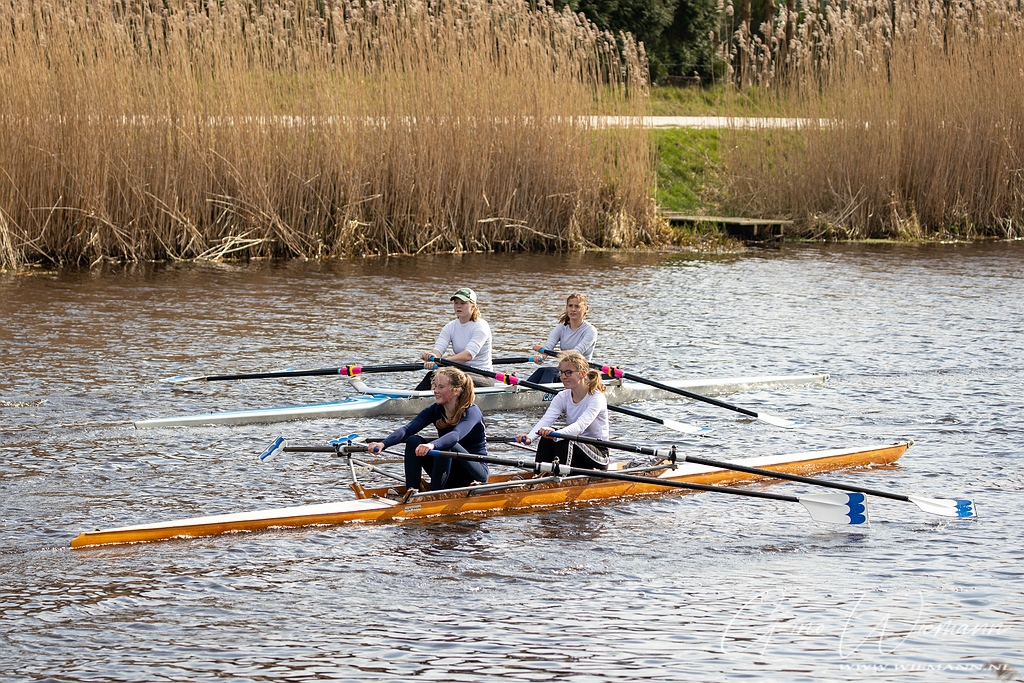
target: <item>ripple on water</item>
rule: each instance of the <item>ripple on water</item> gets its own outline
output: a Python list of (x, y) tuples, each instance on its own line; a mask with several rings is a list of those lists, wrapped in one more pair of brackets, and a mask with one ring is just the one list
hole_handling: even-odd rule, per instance
[[(994, 680), (988, 661), (1017, 662), (1022, 629), (1021, 533), (1024, 354), (1021, 332), (1020, 245), (942, 247), (797, 246), (746, 256), (637, 255), (474, 256), (346, 262), (141, 267), (103, 277), (71, 273), (45, 279), (0, 277), (4, 379), (0, 386), (0, 668), (16, 679), (120, 680), (389, 680), (670, 681), (735, 677), (796, 681), (893, 679), (911, 670), (922, 680)], [(326, 366), (416, 358), (450, 316), (446, 298), (456, 277), (477, 289), (501, 354), (522, 352), (553, 324), (564, 292), (551, 288), (567, 274), (591, 299), (591, 319), (600, 330), (601, 359), (653, 377), (830, 372), (823, 387), (764, 390), (728, 397), (731, 403), (806, 421), (814, 429), (784, 430), (697, 402), (653, 401), (637, 407), (652, 414), (714, 427), (711, 437), (695, 439), (615, 416), (615, 435), (723, 459), (907, 439), (916, 442), (898, 466), (830, 475), (840, 481), (908, 494), (975, 498), (982, 516), (974, 522), (933, 517), (908, 503), (872, 498), (869, 529), (838, 529), (815, 524), (800, 506), (700, 492), (600, 506), (440, 522), (284, 530), (72, 552), (66, 544), (81, 529), (346, 498), (346, 475), (336, 458), (296, 455), (261, 464), (256, 457), (277, 435), (312, 444), (342, 434), (386, 435), (397, 423), (388, 417), (221, 428), (134, 430), (131, 421), (143, 417), (333, 400), (351, 392), (343, 379), (167, 385), (156, 380), (174, 375)], [(488, 415), (489, 432), (506, 435), (529, 426), (537, 414)], [(413, 377), (378, 376), (374, 386), (407, 387)], [(808, 488), (777, 483), (764, 489), (802, 495)]]

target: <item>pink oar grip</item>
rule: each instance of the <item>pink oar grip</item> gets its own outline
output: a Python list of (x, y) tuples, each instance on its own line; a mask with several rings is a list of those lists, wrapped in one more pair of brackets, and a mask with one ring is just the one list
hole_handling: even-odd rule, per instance
[(610, 366), (605, 365), (601, 367), (602, 373), (610, 377), (618, 378), (622, 378), (624, 374), (623, 370), (619, 368), (613, 368)]

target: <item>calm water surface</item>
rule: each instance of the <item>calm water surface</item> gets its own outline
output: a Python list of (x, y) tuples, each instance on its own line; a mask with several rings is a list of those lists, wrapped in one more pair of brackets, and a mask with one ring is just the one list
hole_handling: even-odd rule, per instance
[[(962, 246), (798, 246), (734, 256), (634, 255), (435, 257), (331, 263), (150, 266), (98, 273), (0, 275), (0, 669), (8, 680), (208, 680), (669, 681), (738, 678), (794, 681), (999, 680), (994, 661), (1015, 667), (1009, 678), (1024, 676), (1022, 546), (1024, 408), (1024, 243)], [(135, 418), (329, 400), (352, 393), (346, 380), (335, 378), (171, 385), (158, 383), (164, 376), (413, 361), (450, 316), (449, 293), (462, 284), (477, 289), (500, 355), (520, 355), (552, 327), (568, 290), (587, 291), (599, 335), (599, 359), (657, 378), (827, 372), (827, 385), (731, 396), (732, 403), (805, 420), (818, 430), (784, 430), (703, 404), (671, 401), (637, 406), (646, 412), (714, 427), (707, 439), (680, 438), (656, 425), (613, 416), (615, 435), (651, 444), (678, 443), (695, 453), (720, 459), (910, 439), (915, 443), (897, 467), (831, 477), (897, 493), (974, 498), (982, 518), (962, 522), (928, 515), (911, 504), (872, 498), (870, 528), (829, 528), (813, 522), (799, 506), (709, 493), (454, 522), (289, 530), (72, 552), (67, 543), (84, 529), (347, 498), (347, 478), (337, 460), (296, 454), (261, 465), (256, 457), (276, 435), (314, 444), (350, 432), (380, 436), (399, 424), (392, 418), (190, 429), (134, 430)], [(510, 434), (531, 425), (537, 414), (488, 416), (490, 434)], [(419, 377), (376, 376), (371, 383), (410, 387)], [(812, 491), (798, 484), (774, 484), (769, 490), (800, 495)]]

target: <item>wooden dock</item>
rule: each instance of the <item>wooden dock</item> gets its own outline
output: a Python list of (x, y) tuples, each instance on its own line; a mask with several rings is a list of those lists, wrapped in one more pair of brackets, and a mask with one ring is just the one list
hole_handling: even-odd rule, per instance
[(700, 223), (713, 224), (718, 226), (731, 236), (749, 243), (777, 243), (783, 240), (785, 227), (792, 226), (793, 222), (789, 220), (777, 219), (760, 219), (736, 217), (702, 216), (687, 215), (680, 212), (663, 211), (662, 216), (671, 224), (695, 224)]

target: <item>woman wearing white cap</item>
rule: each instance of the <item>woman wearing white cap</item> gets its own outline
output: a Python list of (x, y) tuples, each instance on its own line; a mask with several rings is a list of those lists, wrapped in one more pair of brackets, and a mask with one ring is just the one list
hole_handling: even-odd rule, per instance
[[(444, 326), (432, 350), (421, 355), (427, 369), (433, 369), (436, 364), (429, 362), (431, 356), (441, 357), (489, 372), (493, 371), (492, 358), (492, 336), (488, 323), (482, 318), (475, 294), (471, 288), (463, 287), (456, 290), (450, 298), (456, 318)], [(495, 383), (492, 378), (470, 373), (474, 386), (491, 386)], [(428, 373), (415, 389), (426, 390), (431, 388), (432, 373)], [(450, 348), (453, 354), (445, 356)]]

